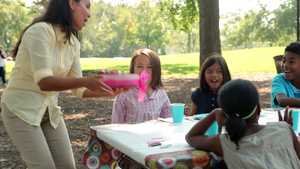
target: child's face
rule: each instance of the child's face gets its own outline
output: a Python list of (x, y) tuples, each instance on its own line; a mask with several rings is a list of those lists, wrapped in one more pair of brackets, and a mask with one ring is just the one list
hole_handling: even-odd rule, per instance
[(150, 60), (146, 55), (142, 54), (138, 56), (137, 57), (135, 61), (134, 69), (134, 73), (139, 74), (144, 70), (145, 71), (150, 75), (150, 78), (148, 82), (152, 81), (151, 80), (152, 68)]
[(290, 81), (295, 79), (296, 78), (300, 78), (300, 57), (299, 55), (292, 52), (286, 52), (283, 57), (282, 69), (285, 76), (285, 79)]
[(218, 91), (223, 82), (223, 78), (222, 69), (221, 65), (217, 62), (216, 62), (205, 70), (205, 78), (206, 82), (212, 91)]

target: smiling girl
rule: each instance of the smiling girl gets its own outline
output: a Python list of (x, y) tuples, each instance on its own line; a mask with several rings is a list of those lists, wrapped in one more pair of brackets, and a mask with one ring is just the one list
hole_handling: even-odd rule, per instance
[(293, 107), (300, 107), (300, 43), (296, 42), (293, 42), (286, 47), (285, 50), (283, 57), (282, 69), (283, 73), (281, 73), (274, 77), (272, 81), (271, 98), (271, 107), (274, 108), (284, 107), (288, 106)]
[(138, 122), (141, 122), (161, 118), (167, 118), (172, 116), (170, 105), (170, 101), (166, 92), (162, 88), (163, 86), (161, 78), (161, 67), (160, 60), (157, 54), (153, 51), (149, 49), (138, 49), (133, 55), (130, 66), (130, 73), (141, 74), (142, 71), (146, 71), (150, 76), (150, 78), (147, 83), (149, 87), (144, 97), (144, 102), (139, 102), (137, 98), (138, 98), (139, 88), (134, 88), (129, 91), (116, 96), (113, 106), (112, 119), (112, 123)]
[(189, 115), (201, 114), (210, 112), (214, 109), (219, 107), (217, 100), (218, 95), (217, 94), (218, 91), (222, 85), (231, 80), (231, 76), (227, 64), (225, 60), (222, 56), (217, 55), (213, 55), (206, 59), (201, 68), (200, 79), (200, 88), (198, 88), (192, 93), (191, 97), (192, 103), (192, 107), (191, 111)]

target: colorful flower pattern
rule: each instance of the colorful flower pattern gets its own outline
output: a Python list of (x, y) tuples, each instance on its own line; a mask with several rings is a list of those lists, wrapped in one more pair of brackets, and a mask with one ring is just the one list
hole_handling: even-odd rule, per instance
[(84, 166), (90, 169), (115, 169), (118, 165), (118, 161), (121, 157), (123, 154), (119, 151), (102, 140), (98, 139), (96, 136), (96, 130), (91, 129), (90, 132), (89, 140), (88, 149), (84, 155), (83, 162)]

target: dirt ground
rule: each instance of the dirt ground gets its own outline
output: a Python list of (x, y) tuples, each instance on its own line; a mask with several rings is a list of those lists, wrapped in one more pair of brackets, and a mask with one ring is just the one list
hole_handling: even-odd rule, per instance
[[(64, 114), (64, 118), (67, 126), (73, 149), (77, 168), (80, 169), (84, 169), (83, 162), (83, 156), (87, 148), (89, 127), (106, 124), (110, 123), (113, 101), (114, 101), (114, 97), (88, 99), (84, 100), (76, 98), (71, 95), (70, 91), (61, 92), (59, 99), (59, 104), (62, 108)], [(183, 102), (191, 108), (191, 103), (190, 96), (193, 90), (195, 90), (199, 85), (198, 78), (172, 78), (163, 80), (164, 88), (168, 94), (171, 102)], [(0, 115), (0, 169), (22, 169), (27, 168), (20, 155), (16, 148), (12, 143), (4, 127), (1, 114)], [(259, 91), (262, 108), (270, 107), (270, 101), (271, 81), (276, 74), (252, 74), (254, 75), (240, 76), (232, 76), (233, 79), (241, 78), (252, 81)], [(0, 96), (1, 96), (4, 88), (0, 88)]]

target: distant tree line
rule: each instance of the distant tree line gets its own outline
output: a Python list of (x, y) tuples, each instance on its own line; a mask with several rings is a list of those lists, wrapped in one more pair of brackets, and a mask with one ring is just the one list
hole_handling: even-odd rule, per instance
[[(115, 5), (100, 0), (98, 1), (91, 1), (91, 10), (92, 16), (83, 29), (83, 38), (81, 52), (81, 57), (127, 57), (131, 56), (133, 51), (139, 48), (145, 47), (150, 48), (160, 54), (187, 53), (200, 52), (199, 35), (199, 15), (198, 0), (159, 0), (155, 3), (145, 0), (133, 6), (123, 3)], [(220, 18), (226, 21), (220, 32), (222, 49), (233, 49), (277, 45), (285, 45), (292, 41), (296, 41), (296, 1), (289, 0), (282, 3), (279, 8), (272, 11), (267, 10), (265, 5), (260, 5), (261, 10), (256, 12), (251, 10), (242, 15), (235, 13), (228, 13)], [(47, 0), (37, 0), (30, 7), (26, 7), (24, 2), (20, 0), (1, 0), (0, 7), (0, 42), (4, 47), (5, 50), (9, 53), (19, 37), (20, 33), (26, 25), (30, 23), (35, 16), (40, 15), (46, 5)]]

